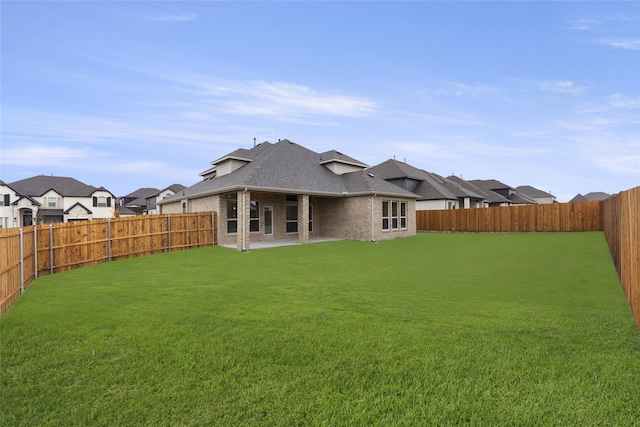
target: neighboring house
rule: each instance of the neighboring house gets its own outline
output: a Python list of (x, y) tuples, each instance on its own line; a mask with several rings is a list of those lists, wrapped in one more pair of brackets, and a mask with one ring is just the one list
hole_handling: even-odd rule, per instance
[(457, 183), (441, 176), (393, 159), (391, 159), (370, 168), (369, 171), (377, 177), (385, 180), (399, 187), (414, 193), (421, 197), (416, 201), (416, 210), (436, 210), (484, 207), (484, 197), (480, 193), (461, 186)]
[(9, 228), (15, 226), (14, 221), (14, 210), (11, 204), (18, 200), (19, 197), (15, 190), (8, 185), (4, 181), (0, 180), (0, 228)]
[(146, 198), (146, 209), (143, 213), (150, 214), (157, 214), (157, 202), (161, 201), (170, 197), (186, 188), (184, 185), (178, 184), (172, 184), (172, 185)]
[(147, 199), (155, 196), (161, 191), (156, 188), (140, 188), (133, 192), (119, 198), (118, 201), (118, 207), (127, 209), (119, 209), (120, 213), (126, 215), (133, 211), (136, 214), (144, 214), (147, 207)]
[(570, 203), (575, 202), (594, 201), (598, 201), (607, 199), (611, 197), (612, 197), (612, 195), (602, 192), (590, 192), (585, 195), (579, 194), (569, 201)]
[[(19, 227), (37, 224), (45, 224), (103, 218), (110, 218), (114, 217), (115, 197), (103, 187), (96, 188), (69, 177), (47, 176), (42, 175), (2, 185), (3, 196), (6, 190), (10, 200), (11, 210), (9, 219), (10, 227)], [(5, 207), (3, 207), (3, 218), (5, 215)]]
[(319, 154), (286, 139), (275, 143), (264, 142), (250, 149), (238, 149), (212, 162), (213, 167), (202, 173), (203, 180), (158, 203), (161, 213), (218, 211), (218, 243), (222, 245), (235, 244), (239, 250), (249, 250), (252, 242), (271, 240), (297, 239), (300, 244), (308, 243), (310, 238), (317, 237), (375, 241), (416, 235), (415, 206), (416, 195), (374, 176), (366, 170), (368, 165), (334, 150)]
[(493, 197), (490, 201), (490, 206), (507, 206), (514, 205), (539, 204), (536, 200), (524, 194), (519, 192), (514, 188), (499, 181), (494, 179), (488, 180), (470, 180), (469, 182), (483, 191), (488, 194), (492, 192), (500, 196), (500, 198)]
[(553, 195), (528, 185), (524, 185), (516, 187), (516, 191), (520, 194), (523, 194), (535, 200), (539, 204), (549, 204), (556, 203), (556, 197)]
[(172, 185), (162, 190), (158, 190), (157, 188), (141, 188), (125, 196), (119, 198), (118, 202), (120, 215), (153, 214), (157, 213), (157, 202), (165, 199), (186, 188), (186, 187), (180, 184), (172, 184)]

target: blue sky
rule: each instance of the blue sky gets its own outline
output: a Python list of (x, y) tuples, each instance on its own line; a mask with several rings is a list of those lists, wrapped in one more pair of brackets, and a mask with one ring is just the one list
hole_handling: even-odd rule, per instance
[(286, 138), (318, 152), (335, 149), (373, 166), (392, 157), (443, 176), (454, 174), (465, 179), (497, 179), (512, 186), (530, 185), (555, 194), (560, 202), (591, 191), (617, 192), (640, 185), (640, 2), (173, 2), (165, 1), (59, 2), (1, 1), (1, 179), (10, 182), (40, 174), (70, 176), (121, 196), (142, 187), (163, 188), (174, 183), (193, 185), (210, 162), (238, 148), (252, 148), (254, 139), (273, 142)]

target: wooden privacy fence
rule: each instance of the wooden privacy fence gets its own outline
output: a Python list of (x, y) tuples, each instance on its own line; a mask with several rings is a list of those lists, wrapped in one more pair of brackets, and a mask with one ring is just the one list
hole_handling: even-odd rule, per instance
[(636, 187), (603, 201), (603, 229), (621, 284), (629, 303), (639, 329), (640, 329), (640, 187)]
[(481, 209), (465, 209), (426, 211), (416, 211), (416, 226), (419, 231), (485, 232), (552, 232), (575, 231), (598, 231), (603, 229), (602, 222), (602, 204), (598, 201), (591, 202), (543, 204), (539, 205), (526, 205), (506, 207), (497, 207)]
[(23, 229), (13, 228), (0, 230), (0, 314), (4, 312), (38, 275), (51, 274), (85, 266), (122, 259), (169, 251), (217, 244), (217, 219), (215, 211), (194, 213), (161, 215), (146, 215), (124, 218), (63, 223), (48, 225), (41, 225)]

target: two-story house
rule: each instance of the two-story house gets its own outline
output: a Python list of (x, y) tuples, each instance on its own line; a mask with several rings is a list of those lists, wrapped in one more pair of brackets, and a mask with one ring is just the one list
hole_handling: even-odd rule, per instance
[(8, 223), (7, 227), (19, 227), (37, 224), (44, 224), (105, 218), (112, 218), (114, 214), (115, 200), (113, 194), (103, 187), (98, 188), (81, 182), (74, 178), (40, 175), (7, 184), (3, 182), (1, 187), (3, 203), (0, 217)]
[(416, 194), (376, 177), (367, 170), (367, 165), (335, 150), (317, 153), (285, 139), (276, 143), (263, 142), (250, 149), (239, 149), (213, 161), (211, 167), (202, 173), (201, 181), (158, 203), (162, 213), (218, 211), (218, 239), (220, 245), (234, 245), (240, 250), (249, 250), (251, 243), (272, 240), (294, 240), (303, 245), (316, 237), (376, 241), (416, 235), (415, 208)]

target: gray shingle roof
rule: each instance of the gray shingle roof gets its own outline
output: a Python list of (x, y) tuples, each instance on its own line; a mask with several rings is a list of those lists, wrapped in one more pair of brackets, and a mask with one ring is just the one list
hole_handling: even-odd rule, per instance
[(328, 163), (334, 161), (360, 166), (365, 168), (369, 166), (351, 157), (347, 156), (342, 153), (335, 150), (330, 150), (319, 155), (319, 163), (321, 164)]
[(520, 193), (533, 198), (542, 197), (556, 197), (551, 194), (538, 189), (532, 186), (528, 185), (524, 185), (516, 187), (516, 190)]
[(140, 198), (145, 199), (145, 198), (150, 197), (155, 194), (158, 194), (160, 190), (156, 188), (140, 188), (122, 197), (127, 198), (136, 198), (136, 199)]
[(371, 172), (375, 174), (378, 177), (386, 180), (400, 178), (408, 178), (418, 180), (422, 180), (426, 178), (426, 172), (420, 169), (414, 167), (406, 163), (390, 159), (386, 161), (370, 168)]
[[(322, 155), (285, 139), (273, 144), (266, 142), (259, 145), (250, 150), (245, 150), (241, 153), (252, 161), (228, 174), (205, 179), (183, 190), (185, 196), (201, 196), (246, 188), (257, 191), (266, 191), (333, 195), (380, 194), (416, 198), (413, 193), (399, 188), (379, 178), (370, 176), (364, 171), (353, 172), (340, 175), (336, 175), (320, 163)], [(182, 192), (165, 200), (170, 201), (182, 197)], [(329, 152), (324, 158), (336, 157), (335, 153)], [(346, 158), (362, 164), (355, 159), (342, 155)], [(239, 153), (238, 149), (232, 153)], [(220, 158), (226, 159), (229, 155)]]
[(490, 180), (472, 180), (468, 181), (475, 185), (478, 185), (478, 183), (482, 183), (482, 185), (491, 190), (509, 189), (513, 189), (514, 188), (497, 180), (493, 179), (488, 179)]
[(102, 188), (97, 188), (93, 186), (85, 184), (73, 178), (53, 176), (39, 175), (11, 183), (10, 187), (19, 194), (25, 196), (33, 196), (37, 197), (41, 196), (50, 190), (54, 190), (63, 197), (88, 197), (95, 192), (100, 190), (109, 191)]
[(593, 201), (604, 200), (610, 198), (611, 196), (610, 194), (603, 192), (591, 192), (584, 195), (580, 194), (576, 195), (573, 199), (570, 200), (570, 202)]
[(406, 163), (390, 159), (373, 167), (369, 170), (376, 176), (387, 180), (402, 179), (410, 179), (420, 182), (413, 191), (415, 193), (420, 196), (420, 200), (456, 200), (461, 197), (469, 197), (481, 199), (486, 198), (478, 191), (472, 191), (462, 187), (455, 182), (434, 173), (419, 169)]
[(469, 181), (465, 181), (469, 184), (480, 190), (485, 195), (485, 199), (490, 203), (511, 203), (510, 200), (493, 191), (491, 187), (497, 188), (511, 188), (506, 185), (501, 183), (496, 187), (494, 183), (499, 183), (499, 181), (493, 180), (471, 180)]

